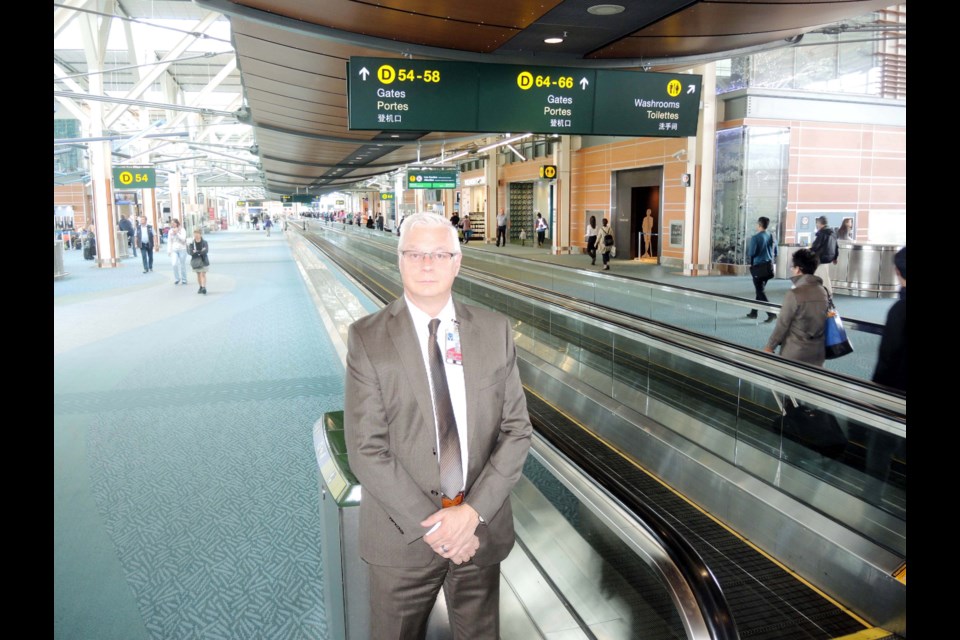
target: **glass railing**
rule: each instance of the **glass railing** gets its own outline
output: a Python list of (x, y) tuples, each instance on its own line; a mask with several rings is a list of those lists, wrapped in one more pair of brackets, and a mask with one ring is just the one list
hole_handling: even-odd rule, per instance
[[(484, 251), (471, 251), (464, 254), (463, 265), (507, 280), (522, 283), (636, 316), (657, 321), (754, 349), (762, 349), (769, 337), (774, 325), (746, 321), (744, 317), (748, 311), (766, 306), (774, 312), (779, 310), (778, 305), (761, 303), (741, 298), (632, 278), (625, 278)], [(855, 350), (850, 355), (824, 363), (825, 369), (869, 381), (875, 368), (883, 325), (844, 317), (844, 324)], [(363, 230), (355, 230), (395, 253), (397, 236)]]

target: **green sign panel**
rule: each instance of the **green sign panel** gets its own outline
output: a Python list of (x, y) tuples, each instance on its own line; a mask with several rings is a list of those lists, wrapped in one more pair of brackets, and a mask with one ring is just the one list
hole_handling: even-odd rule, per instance
[(407, 188), (414, 189), (456, 189), (459, 179), (459, 170), (453, 169), (409, 168), (407, 171)]
[(283, 198), (286, 198), (285, 202), (289, 201), (293, 203), (310, 204), (319, 199), (319, 195), (301, 194), (295, 194), (288, 196), (283, 196)]
[(156, 187), (156, 172), (154, 168), (112, 167), (113, 184), (115, 189), (124, 188), (128, 188), (147, 189)]
[(543, 133), (669, 137), (696, 136), (702, 79), (700, 75), (583, 69), (526, 65), (511, 65), (352, 57), (347, 67), (349, 129), (366, 130)]

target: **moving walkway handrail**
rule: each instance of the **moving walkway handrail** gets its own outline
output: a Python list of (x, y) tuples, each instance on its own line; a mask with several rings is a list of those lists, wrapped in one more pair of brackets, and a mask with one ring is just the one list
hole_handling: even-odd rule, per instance
[[(686, 297), (763, 309), (767, 308), (773, 311), (779, 311), (779, 305), (721, 293), (712, 292), (676, 285), (670, 285), (631, 275), (617, 274), (616, 278), (640, 285), (652, 290), (664, 293), (673, 293)], [(522, 256), (509, 255), (510, 261), (523, 263), (541, 269), (545, 267), (580, 272), (591, 278), (611, 278), (608, 274), (595, 272), (569, 265), (554, 263), (547, 263)], [(883, 334), (884, 325), (864, 320), (860, 320), (844, 315), (843, 319), (845, 327), (850, 330), (877, 335)], [(392, 236), (364, 234), (367, 240), (388, 247), (396, 245), (396, 237)], [(475, 260), (490, 260), (491, 256), (475, 253), (468, 256)], [(492, 259), (501, 258), (497, 254)], [(341, 232), (342, 230), (332, 229)]]
[(738, 640), (739, 636), (735, 621), (725, 596), (714, 574), (700, 555), (680, 533), (663, 516), (640, 499), (613, 473), (606, 468), (595, 463), (582, 449), (551, 438), (541, 429), (536, 432), (547, 443), (585, 473), (595, 483), (625, 506), (636, 518), (637, 522), (646, 532), (667, 554), (670, 560), (679, 570), (693, 594), (711, 639), (716, 640)]
[[(594, 322), (631, 332), (685, 357), (691, 357), (700, 362), (708, 361), (713, 368), (768, 387), (773, 391), (816, 403), (829, 402), (844, 408), (844, 413), (870, 426), (906, 438), (906, 397), (851, 376), (788, 360), (753, 349), (649, 319), (636, 317), (624, 312), (589, 303), (526, 283), (520, 283), (501, 276), (494, 276), (462, 266), (461, 277), (487, 285), (588, 317)], [(336, 233), (350, 241), (374, 246), (376, 250), (395, 255), (395, 246), (373, 240), (363, 235)]]

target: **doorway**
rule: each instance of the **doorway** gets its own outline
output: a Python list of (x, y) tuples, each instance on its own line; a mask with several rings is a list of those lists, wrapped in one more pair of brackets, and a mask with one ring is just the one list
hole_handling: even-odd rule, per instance
[[(660, 189), (658, 185), (653, 187), (632, 187), (631, 192), (631, 256), (636, 257), (657, 260), (660, 254), (658, 245), (661, 241), (659, 233), (659, 217)], [(646, 216), (649, 210), (651, 216)]]
[[(618, 255), (631, 259), (641, 258), (645, 252), (647, 243), (650, 244), (650, 257), (644, 259), (658, 263), (662, 246), (662, 240), (660, 236), (660, 220), (661, 188), (663, 177), (663, 166), (652, 167), (614, 172), (612, 176), (612, 200), (614, 207), (612, 218)], [(649, 238), (644, 237), (644, 221), (647, 209), (650, 209), (653, 220), (647, 224)]]

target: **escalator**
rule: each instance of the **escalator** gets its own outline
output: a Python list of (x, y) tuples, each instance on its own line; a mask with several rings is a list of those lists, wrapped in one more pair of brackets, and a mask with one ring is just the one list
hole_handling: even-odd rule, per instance
[[(591, 399), (591, 393), (570, 394), (571, 386), (549, 393), (558, 383), (544, 381), (544, 371), (567, 371), (581, 385), (606, 367), (613, 384), (607, 397), (616, 399), (625, 392), (644, 397), (650, 416), (665, 424), (677, 423), (681, 408), (686, 411), (676, 430), (688, 441), (731, 440), (737, 443), (729, 459), (736, 461), (740, 451), (739, 471), (769, 466), (770, 449), (779, 448), (777, 464), (789, 463), (802, 471), (808, 484), (812, 469), (803, 467), (802, 447), (784, 446), (783, 432), (776, 439), (776, 393), (809, 400), (815, 395), (790, 386), (803, 378), (803, 370), (786, 370), (771, 388), (752, 389), (749, 383), (772, 378), (761, 362), (734, 354), (743, 371), (738, 371), (734, 386), (693, 370), (687, 356), (651, 357), (652, 349), (625, 349), (607, 334), (599, 335), (570, 320), (580, 310), (565, 301), (559, 310), (549, 311), (550, 302), (534, 303), (521, 293), (511, 300), (504, 292), (503, 282), (485, 283), (481, 274), (461, 275), (456, 289), (459, 298), (498, 309), (522, 324), (517, 345), (536, 356), (546, 356), (545, 364), (523, 365), (522, 378), (528, 382), (528, 407), (539, 434), (605, 488), (612, 499), (652, 525), (670, 557), (701, 558), (730, 610), (720, 615), (713, 607), (709, 588), (697, 598), (712, 637), (724, 637), (716, 618), (731, 618), (740, 637), (771, 638), (836, 638), (872, 626), (811, 586), (674, 491), (661, 479), (670, 477), (669, 470), (644, 471), (640, 456), (623, 444), (638, 436), (615, 425), (632, 410), (618, 405), (598, 413), (598, 407), (611, 402)], [(358, 258), (366, 250), (352, 241), (348, 250), (326, 237), (315, 239), (319, 246), (357, 281), (387, 302), (401, 292), (393, 255)], [(599, 557), (612, 556), (599, 564), (608, 568), (600, 584), (641, 585), (650, 580), (637, 566), (637, 554), (615, 550), (618, 542), (600, 527), (587, 543)], [(878, 397), (847, 410), (848, 433), (856, 433), (856, 418), (895, 431), (897, 405)], [(676, 624), (656, 624), (657, 630), (621, 623), (616, 633), (594, 637), (694, 637), (676, 634)], [(557, 508), (573, 531), (581, 531), (585, 524), (584, 509)], [(816, 460), (832, 474), (832, 490), (844, 485), (843, 462)], [(644, 605), (620, 604), (628, 610), (664, 611), (663, 596), (642, 598)], [(556, 481), (532, 480), (543, 475), (525, 474), (540, 494), (557, 494)], [(794, 482), (802, 474), (790, 470), (781, 476), (760, 476), (773, 485)], [(881, 550), (899, 552), (897, 535), (878, 541)], [(905, 494), (905, 464), (900, 472), (890, 474)], [(805, 505), (821, 515), (833, 515), (812, 499)], [(601, 427), (583, 428), (588, 421), (570, 416), (594, 416)], [(732, 483), (716, 493), (751, 490)], [(905, 499), (886, 510), (905, 514)], [(609, 590), (608, 596), (623, 600), (624, 588)], [(589, 617), (580, 616), (580, 628), (590, 628)], [(885, 514), (876, 519), (878, 528), (886, 527)], [(825, 473), (814, 479), (822, 492)], [(566, 406), (556, 398), (573, 398)], [(625, 616), (647, 620), (657, 616)], [(603, 353), (619, 354), (604, 361)], [(693, 502), (710, 503), (695, 495)], [(644, 421), (631, 416), (634, 426)], [(659, 331), (659, 340), (670, 332)]]

